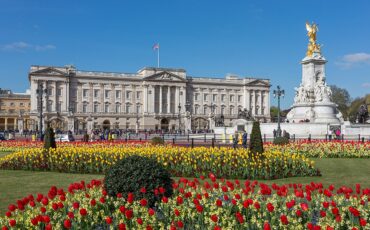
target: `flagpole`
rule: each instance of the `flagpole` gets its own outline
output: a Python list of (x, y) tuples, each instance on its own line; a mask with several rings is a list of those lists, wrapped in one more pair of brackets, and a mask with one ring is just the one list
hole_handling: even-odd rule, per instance
[(158, 42), (157, 56), (157, 66), (159, 69), (160, 63), (160, 46)]

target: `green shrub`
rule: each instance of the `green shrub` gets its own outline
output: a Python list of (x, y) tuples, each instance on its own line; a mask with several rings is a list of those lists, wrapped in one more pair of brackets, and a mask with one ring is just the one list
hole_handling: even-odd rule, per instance
[(264, 152), (263, 147), (263, 143), (260, 129), (260, 125), (258, 121), (254, 121), (253, 124), (250, 140), (250, 149), (251, 153), (255, 154), (258, 153), (262, 153)]
[[(156, 202), (160, 200), (163, 196), (170, 197), (173, 193), (171, 177), (169, 173), (163, 166), (153, 159), (134, 155), (123, 159), (110, 168), (106, 173), (104, 182), (107, 193), (112, 196), (116, 196), (120, 192), (124, 198), (127, 198), (129, 193), (133, 193), (135, 201), (144, 198), (148, 201), (148, 206), (154, 206)], [(160, 187), (164, 188), (164, 193), (156, 195), (154, 191)], [(145, 188), (146, 192), (141, 192), (142, 188)]]
[(164, 143), (164, 141), (161, 137), (157, 136), (155, 137), (154, 137), (151, 139), (151, 143), (154, 145), (163, 145)]
[(280, 145), (284, 145), (289, 143), (289, 139), (286, 137), (276, 137), (273, 142), (273, 144)]
[(56, 148), (55, 135), (53, 129), (51, 127), (47, 127), (45, 131), (44, 142), (44, 149), (55, 148)]

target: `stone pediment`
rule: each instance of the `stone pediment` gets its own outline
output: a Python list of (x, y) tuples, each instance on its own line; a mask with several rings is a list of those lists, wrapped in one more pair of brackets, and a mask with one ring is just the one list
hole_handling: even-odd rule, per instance
[(61, 76), (65, 76), (68, 74), (62, 71), (52, 67), (47, 67), (49, 68), (41, 69), (30, 73), (33, 75), (44, 75)]
[(149, 81), (170, 81), (185, 82), (186, 80), (177, 75), (170, 72), (164, 71), (162, 72), (160, 72), (146, 77), (142, 80)]
[(260, 80), (256, 80), (252, 81), (246, 84), (248, 86), (256, 86), (269, 87), (270, 85), (270, 84), (264, 81)]

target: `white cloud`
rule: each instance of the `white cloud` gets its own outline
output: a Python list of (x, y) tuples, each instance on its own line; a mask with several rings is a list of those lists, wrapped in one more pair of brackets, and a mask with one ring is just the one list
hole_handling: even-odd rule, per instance
[(336, 64), (345, 68), (349, 68), (355, 66), (355, 65), (366, 64), (370, 64), (370, 54), (368, 53), (360, 52), (362, 53), (356, 53), (344, 55), (340, 60), (339, 62), (336, 62)]
[(361, 85), (361, 86), (365, 88), (370, 88), (370, 82), (366, 82)]
[(41, 51), (53, 49), (57, 48), (53, 45), (47, 44), (49, 45), (42, 45), (44, 46), (38, 45), (34, 46), (34, 49), (37, 51)]
[(16, 42), (8, 44), (2, 45), (0, 45), (0, 50), (5, 51), (12, 51), (23, 52), (28, 50), (41, 51), (56, 49), (56, 46), (50, 44), (44, 45), (35, 45), (20, 41), (21, 42)]

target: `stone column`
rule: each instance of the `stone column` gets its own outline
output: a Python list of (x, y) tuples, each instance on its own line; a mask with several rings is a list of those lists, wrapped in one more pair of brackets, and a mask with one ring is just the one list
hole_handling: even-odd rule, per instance
[(175, 88), (175, 113), (179, 114), (177, 113), (179, 113), (178, 106), (180, 103), (180, 88), (181, 87), (177, 86)]
[[(183, 108), (182, 111), (185, 112), (186, 96), (186, 87), (184, 86), (180, 88), (182, 89), (179, 93), (179, 99), (181, 107)], [(182, 98), (180, 94), (180, 93), (182, 90)], [(191, 105), (191, 109), (192, 111), (192, 106), (194, 105)], [(190, 100), (189, 100), (190, 102), (192, 101)], [(177, 104), (176, 106), (178, 106)]]
[(125, 86), (123, 83), (121, 86), (122, 95), (121, 96), (121, 111), (124, 113), (126, 113), (126, 105), (125, 101), (126, 93)]
[(255, 115), (255, 98), (254, 96), (255, 92), (254, 90), (250, 90), (250, 106), (251, 114), (254, 115)]
[(162, 97), (162, 85), (160, 85), (159, 88), (159, 112), (160, 114), (163, 113), (162, 110), (162, 102), (163, 104)]
[(65, 98), (65, 111), (68, 112), (69, 110), (70, 97), (69, 96), (69, 83), (67, 80), (65, 83), (65, 93), (66, 91)]
[(137, 95), (136, 86), (132, 84), (131, 87), (133, 90), (132, 89), (133, 97), (132, 95), (133, 99), (133, 112), (136, 113), (137, 111), (137, 103), (136, 99)]
[(259, 108), (259, 114), (262, 115), (262, 111), (263, 101), (263, 97), (262, 99), (263, 95), (263, 91), (262, 90), (258, 91), (260, 92), (259, 101), (258, 100)]
[(49, 90), (48, 85), (48, 81), (45, 81), (44, 87), (43, 90), (44, 88), (43, 97), (44, 97), (43, 99), (44, 109), (45, 107), (44, 111), (45, 113), (49, 112), (48, 104), (49, 92), (46, 92), (45, 94), (45, 90)]
[(169, 114), (171, 110), (170, 109), (171, 103), (170, 90), (170, 86), (168, 86), (167, 89), (167, 114)]
[(89, 112), (93, 113), (95, 111), (93, 110), (94, 104), (94, 94), (93, 83), (89, 83), (89, 96), (90, 110), (86, 111)]
[(270, 92), (268, 91), (266, 91), (266, 112), (267, 110), (266, 116), (267, 114), (269, 119), (270, 117)]
[(54, 93), (55, 91), (54, 98), (54, 102), (52, 110), (55, 112), (57, 111), (58, 98), (57, 94), (58, 90), (58, 86), (57, 81), (54, 81)]
[(100, 98), (99, 97), (100, 101), (100, 112), (103, 113), (105, 112), (105, 108), (104, 97), (105, 96), (104, 93), (105, 95), (104, 88), (104, 84), (100, 84), (100, 96), (99, 94)]
[(5, 120), (4, 129), (7, 130), (8, 130), (8, 118), (4, 118)]
[(204, 92), (202, 88), (200, 88), (199, 92), (200, 96), (199, 94), (200, 98), (200, 106), (199, 110), (200, 108), (199, 114), (204, 114)]
[(117, 114), (118, 113), (114, 113), (116, 112), (115, 109), (115, 95), (116, 97), (115, 90), (115, 85), (113, 84), (111, 84), (110, 95), (110, 112), (113, 112), (116, 116)]
[(77, 113), (82, 112), (83, 98), (83, 94), (82, 85), (81, 83), (77, 83), (77, 87), (76, 104), (76, 111)]
[(144, 106), (143, 111), (144, 113), (148, 113), (148, 85), (146, 84), (144, 85), (143, 86), (144, 89), (143, 94), (143, 104)]
[(226, 89), (226, 106), (225, 110), (226, 109), (225, 113), (228, 115), (230, 115), (230, 93), (228, 89)]

